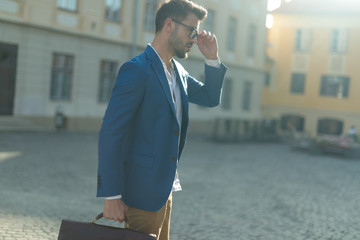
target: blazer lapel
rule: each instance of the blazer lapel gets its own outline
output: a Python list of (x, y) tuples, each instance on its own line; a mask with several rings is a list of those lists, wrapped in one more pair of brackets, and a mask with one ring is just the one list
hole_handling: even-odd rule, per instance
[(148, 58), (151, 60), (153, 69), (156, 74), (158, 79), (160, 82), (169, 104), (176, 119), (176, 113), (174, 104), (171, 95), (169, 84), (165, 74), (163, 66), (158, 56), (151, 46), (147, 46), (145, 52)]

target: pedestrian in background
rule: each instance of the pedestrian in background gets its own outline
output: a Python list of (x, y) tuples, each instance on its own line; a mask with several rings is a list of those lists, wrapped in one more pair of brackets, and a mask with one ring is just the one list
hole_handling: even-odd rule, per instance
[[(162, 4), (156, 15), (156, 32), (153, 42), (147, 46), (144, 52), (127, 62), (120, 68), (112, 94), (104, 117), (99, 136), (98, 190), (97, 197), (105, 197), (104, 212), (104, 217), (121, 222), (126, 219), (126, 227), (134, 230), (157, 235), (160, 240), (169, 239), (169, 232), (172, 201), (172, 192), (181, 190), (180, 182), (177, 173), (177, 167), (185, 142), (188, 126), (188, 102), (210, 107), (219, 105), (222, 83), (227, 68), (219, 60), (217, 39), (213, 33), (198, 30), (201, 21), (206, 18), (207, 10), (189, 0), (172, 0), (166, 3)], [(191, 76), (173, 57), (186, 58), (191, 48), (195, 43), (205, 58), (205, 82), (201, 83)]]
[(357, 141), (356, 129), (355, 126), (353, 126), (349, 129), (348, 134), (354, 141)]

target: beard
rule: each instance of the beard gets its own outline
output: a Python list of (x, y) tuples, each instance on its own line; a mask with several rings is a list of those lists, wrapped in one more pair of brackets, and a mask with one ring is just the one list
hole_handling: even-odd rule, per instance
[(175, 49), (174, 52), (176, 57), (184, 59), (187, 59), (188, 57), (188, 53), (183, 50), (179, 49)]
[(183, 42), (177, 35), (177, 31), (175, 31), (171, 33), (169, 40), (169, 47), (173, 53), (176, 57), (184, 59), (188, 58), (188, 54), (186, 50), (184, 49), (187, 47), (191, 48), (193, 44), (192, 42), (185, 44)]

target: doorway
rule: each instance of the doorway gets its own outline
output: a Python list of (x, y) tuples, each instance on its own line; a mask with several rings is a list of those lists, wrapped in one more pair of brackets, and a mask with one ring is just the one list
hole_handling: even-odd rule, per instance
[(17, 58), (17, 46), (13, 45), (0, 43), (0, 115), (13, 115), (14, 102), (15, 92), (16, 68)]

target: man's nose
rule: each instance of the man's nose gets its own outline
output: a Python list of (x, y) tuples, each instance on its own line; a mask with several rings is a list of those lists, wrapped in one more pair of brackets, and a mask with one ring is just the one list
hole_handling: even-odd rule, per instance
[(190, 39), (190, 40), (192, 44), (196, 44), (198, 40), (198, 37), (194, 37), (196, 38)]

